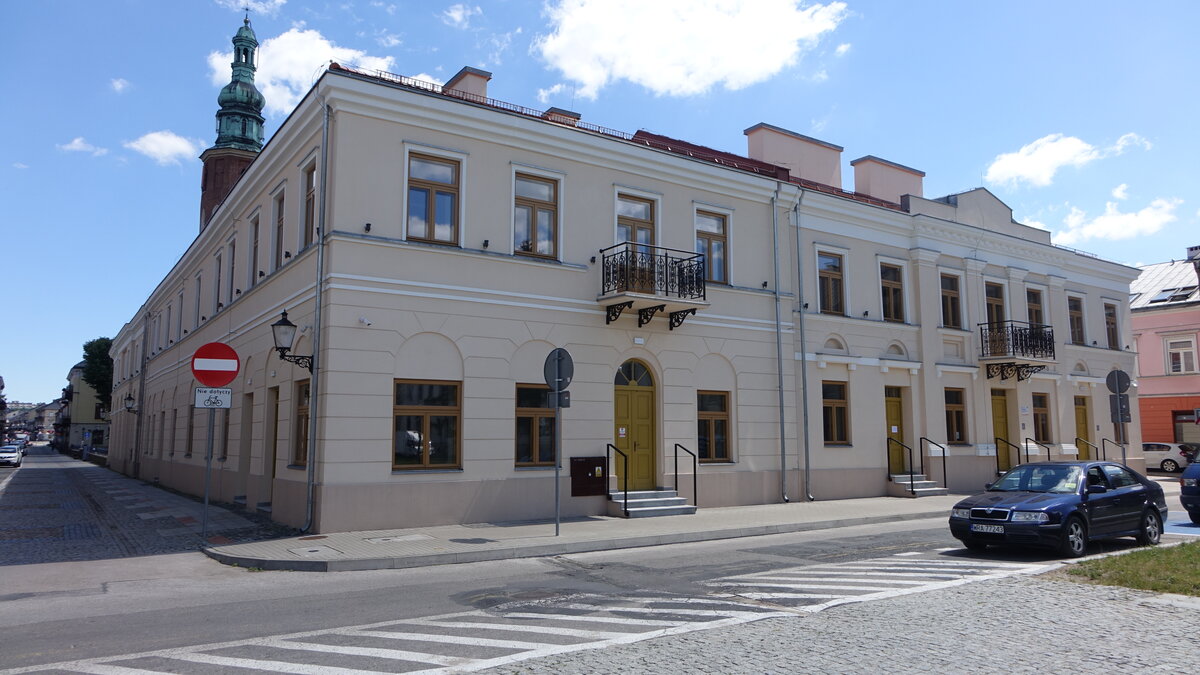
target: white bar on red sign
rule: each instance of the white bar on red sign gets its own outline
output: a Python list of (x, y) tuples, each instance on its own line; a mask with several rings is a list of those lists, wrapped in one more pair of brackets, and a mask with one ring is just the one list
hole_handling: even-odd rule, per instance
[(195, 370), (218, 371), (238, 371), (239, 365), (238, 360), (228, 359), (215, 359), (197, 358), (193, 360), (193, 367)]

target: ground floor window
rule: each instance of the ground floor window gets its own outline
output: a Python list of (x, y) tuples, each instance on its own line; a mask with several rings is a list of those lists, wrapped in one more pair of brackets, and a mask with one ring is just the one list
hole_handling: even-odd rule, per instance
[(698, 395), (697, 409), (698, 453), (700, 462), (730, 462), (728, 437), (729, 417), (728, 392), (700, 391)]
[(555, 410), (549, 401), (549, 387), (542, 385), (517, 385), (516, 398), (515, 460), (516, 466), (553, 466), (556, 458), (555, 443), (556, 439)]
[(944, 392), (946, 415), (946, 431), (948, 443), (953, 444), (968, 444), (965, 411), (965, 399), (964, 390), (959, 388), (946, 388)]
[(822, 381), (823, 423), (824, 440), (826, 444), (849, 444), (848, 423), (848, 405), (847, 386), (846, 382)]
[(1049, 395), (1042, 393), (1034, 393), (1032, 396), (1033, 410), (1033, 422), (1034, 440), (1041, 443), (1050, 443), (1050, 416), (1048, 399)]
[(296, 383), (296, 394), (295, 443), (293, 464), (297, 466), (306, 466), (308, 459), (308, 440), (311, 381), (306, 379)]
[(394, 391), (394, 438), (393, 469), (461, 468), (459, 446), (461, 412), (460, 383), (440, 381), (416, 381), (396, 380)]

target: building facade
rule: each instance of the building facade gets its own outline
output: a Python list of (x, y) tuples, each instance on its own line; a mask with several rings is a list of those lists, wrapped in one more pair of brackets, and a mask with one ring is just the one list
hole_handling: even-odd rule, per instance
[(1142, 419), (1143, 439), (1148, 442), (1183, 442), (1200, 443), (1200, 422), (1195, 415), (1200, 408), (1200, 367), (1197, 360), (1197, 344), (1200, 334), (1200, 246), (1188, 248), (1188, 259), (1145, 266), (1131, 289), (1132, 324), (1138, 352), (1138, 399)]
[(67, 374), (68, 385), (63, 391), (63, 396), (54, 426), (60, 451), (84, 455), (92, 452), (106, 454), (109, 443), (109, 413), (101, 402), (96, 390), (83, 379), (83, 372), (85, 363), (81, 361), (73, 366)]
[[(841, 187), (841, 147), (762, 123), (746, 130), (747, 155), (736, 155), (645, 132), (626, 134), (594, 125), (565, 110), (536, 111), (487, 98), (489, 73), (467, 67), (443, 86), (333, 64), (202, 223), (201, 234), (113, 341), (115, 397), (137, 399), (137, 413), (118, 413), (110, 467), (196, 494), (204, 482), (207, 414), (194, 411), (189, 361), (198, 346), (218, 340), (235, 348), (242, 359), (231, 410), (215, 412), (212, 476), (215, 499), (269, 510), (281, 522), (327, 531), (553, 517), (555, 458), (607, 458), (611, 488), (648, 489), (689, 483), (694, 453), (700, 507), (883, 495), (894, 490), (893, 474), (922, 473), (953, 489), (975, 488), (1026, 454), (1062, 457), (1113, 451), (1113, 426), (1104, 422), (1106, 373), (1133, 367), (1127, 296), (1136, 270), (1051, 245), (1046, 232), (1014, 223), (1009, 209), (984, 189), (935, 200), (921, 196), (921, 172), (870, 155), (854, 161), (855, 192)], [(542, 365), (558, 346), (574, 356), (571, 402), (557, 430)], [(284, 312), (299, 328), (292, 354), (313, 356), (311, 368), (279, 359), (270, 330)], [(562, 513), (570, 517), (606, 513), (606, 496), (574, 496), (564, 471)]]

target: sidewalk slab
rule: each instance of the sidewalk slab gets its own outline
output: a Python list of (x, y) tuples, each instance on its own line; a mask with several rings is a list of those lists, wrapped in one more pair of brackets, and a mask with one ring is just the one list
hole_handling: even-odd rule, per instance
[(599, 516), (562, 521), (558, 537), (553, 522), (538, 522), (454, 525), (406, 529), (319, 534), (203, 548), (205, 554), (225, 564), (258, 569), (326, 572), (408, 568), (436, 565), (547, 556), (777, 534), (946, 516), (962, 494), (915, 498), (886, 497), (700, 509), (696, 514), (642, 519), (630, 519)]

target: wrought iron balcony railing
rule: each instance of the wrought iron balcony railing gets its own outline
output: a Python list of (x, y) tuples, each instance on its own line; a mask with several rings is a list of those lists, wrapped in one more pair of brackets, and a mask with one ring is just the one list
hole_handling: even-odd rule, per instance
[(702, 254), (654, 246), (625, 242), (602, 250), (602, 296), (624, 293), (639, 293), (662, 297), (702, 301), (706, 299), (705, 260)]
[(1055, 342), (1052, 326), (1016, 321), (1004, 322), (979, 324), (980, 336), (980, 358), (1011, 357), (1019, 357), (1043, 359), (1055, 359)]

